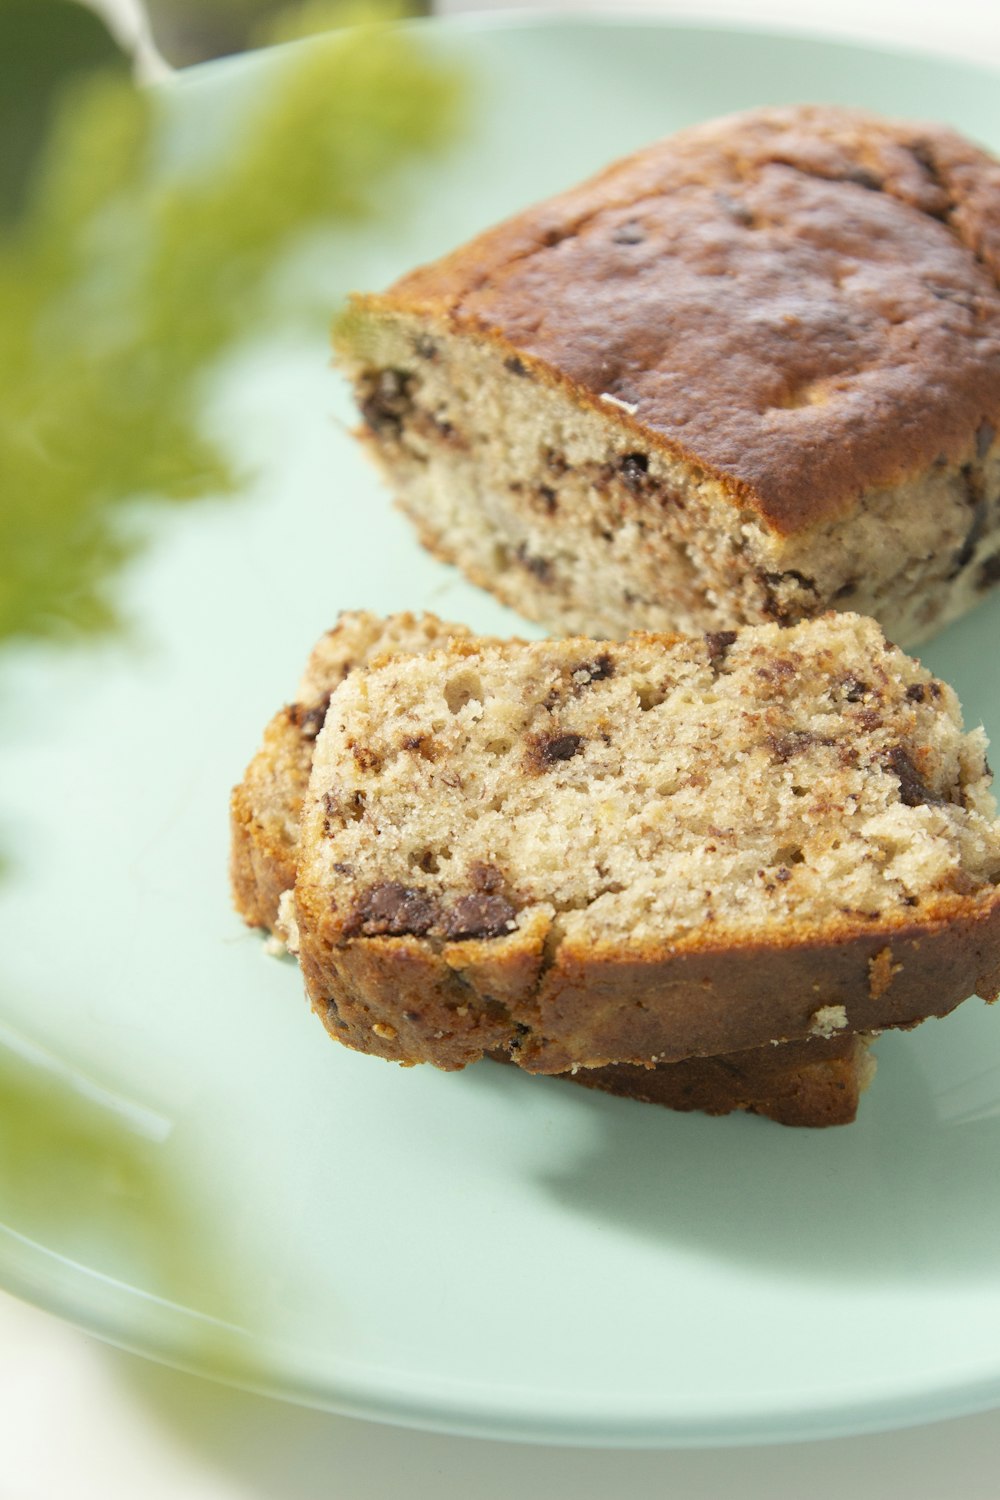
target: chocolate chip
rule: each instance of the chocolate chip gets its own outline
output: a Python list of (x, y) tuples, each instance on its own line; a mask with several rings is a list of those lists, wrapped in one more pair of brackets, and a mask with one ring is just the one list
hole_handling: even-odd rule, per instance
[(346, 862), (335, 862), (332, 866), (333, 871), (346, 876), (353, 874), (353, 865)]
[(516, 356), (512, 356), (504, 359), (504, 368), (518, 377), (531, 378), (531, 372), (521, 359)]
[(946, 576), (949, 580), (954, 578), (971, 562), (979, 542), (985, 532), (988, 515), (988, 506), (984, 495), (981, 476), (969, 466), (965, 466), (961, 471), (968, 501), (973, 508), (972, 520), (961, 547), (953, 557), (951, 568)]
[(704, 637), (708, 653), (709, 662), (713, 669), (717, 672), (726, 659), (730, 648), (736, 641), (738, 632), (731, 630), (725, 630), (706, 633)]
[(368, 426), (374, 433), (390, 437), (399, 438), (404, 420), (413, 410), (412, 392), (413, 376), (406, 372), (394, 369), (384, 369), (368, 381), (369, 389), (360, 402), (360, 409)]
[(290, 711), (303, 739), (314, 741), (323, 727), (331, 696), (329, 692), (320, 700), (310, 706), (295, 704)]
[(551, 563), (549, 559), (529, 553), (526, 544), (522, 542), (514, 550), (513, 555), (519, 563), (541, 582), (545, 582), (549, 579), (551, 571)]
[(972, 522), (961, 547), (954, 557), (951, 568), (946, 576), (950, 580), (956, 577), (972, 560), (979, 542), (985, 532), (988, 512), (986, 502), (982, 501), (976, 508)]
[(648, 458), (645, 454), (636, 452), (627, 454), (619, 461), (618, 470), (626, 486), (632, 493), (636, 493), (641, 489), (648, 474)]
[(518, 1022), (515, 1026), (513, 1035), (509, 1043), (509, 1048), (512, 1052), (520, 1049), (523, 1043), (523, 1038), (530, 1034), (530, 1028), (525, 1024)]
[(981, 461), (985, 458), (996, 437), (996, 431), (990, 422), (984, 419), (977, 430), (976, 439), (976, 456)]
[(360, 790), (355, 790), (345, 801), (338, 793), (331, 791), (324, 792), (322, 800), (326, 816), (324, 823), (324, 832), (329, 836), (332, 832), (331, 822), (336, 819), (342, 821), (360, 821), (364, 815), (366, 804), (366, 794)]
[(786, 602), (779, 599), (776, 591), (790, 586), (797, 591), (807, 591), (816, 596), (818, 592), (815, 580), (796, 570), (790, 570), (783, 572), (763, 572), (756, 575), (764, 594), (763, 612), (778, 624), (783, 625), (792, 623), (808, 605), (805, 601)]
[(424, 936), (438, 917), (439, 909), (436, 900), (425, 891), (392, 881), (376, 883), (359, 897), (353, 915), (344, 927), (344, 934), (350, 937), (360, 933), (366, 936), (405, 935)]
[(849, 675), (842, 680), (841, 686), (845, 700), (853, 704), (860, 702), (871, 689), (868, 684), (852, 675)]
[(906, 699), (912, 702), (922, 703), (926, 701), (927, 695), (927, 691), (924, 684), (920, 683), (914, 683), (907, 686), (906, 693)]
[(545, 485), (539, 485), (536, 492), (539, 498), (542, 502), (544, 508), (549, 515), (554, 514), (557, 508), (557, 494), (555, 490), (549, 486)]
[(516, 909), (504, 896), (482, 892), (461, 897), (447, 910), (442, 921), (443, 935), (450, 940), (485, 938), (494, 938), (505, 935), (512, 930), (511, 925), (516, 920)]
[(645, 234), (641, 224), (637, 220), (631, 219), (618, 227), (612, 234), (612, 241), (617, 244), (624, 245), (634, 245), (644, 242)]
[(430, 435), (441, 442), (463, 450), (466, 446), (465, 440), (458, 433), (452, 423), (431, 413), (425, 412), (422, 417), (423, 428)]
[(504, 884), (504, 874), (496, 865), (486, 861), (475, 861), (469, 868), (469, 877), (476, 891), (492, 894), (502, 889)]
[(773, 733), (766, 736), (765, 742), (777, 761), (784, 764), (795, 755), (801, 753), (816, 743), (831, 743), (826, 740), (821, 741), (812, 732), (804, 730), (790, 730), (783, 733)]
[(756, 675), (764, 680), (779, 685), (788, 684), (796, 678), (799, 669), (798, 662), (782, 657), (777, 657), (767, 665), (756, 668)]
[(579, 753), (584, 742), (583, 737), (577, 733), (570, 732), (541, 739), (539, 747), (540, 758), (544, 763), (549, 765), (572, 759)]
[(609, 654), (603, 653), (593, 660), (581, 663), (573, 669), (570, 677), (580, 686), (610, 678), (615, 675), (615, 665)]
[(908, 751), (900, 745), (885, 752), (882, 765), (892, 774), (898, 778), (900, 799), (903, 804), (908, 806), (931, 805), (942, 805), (947, 799), (939, 796), (931, 790), (923, 779)]

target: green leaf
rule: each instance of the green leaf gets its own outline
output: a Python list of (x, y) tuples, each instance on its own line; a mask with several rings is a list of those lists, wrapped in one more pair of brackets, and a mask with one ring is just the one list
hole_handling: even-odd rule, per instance
[(372, 217), (396, 200), (385, 186), (402, 163), (447, 141), (456, 124), (460, 93), (457, 77), (426, 56), (413, 32), (390, 24), (340, 30), (287, 54), (264, 80), (259, 99), (236, 142), (210, 167), (200, 160), (167, 172), (157, 161), (162, 124), (157, 91), (137, 91), (128, 79), (97, 75), (62, 90), (22, 219), (0, 244), (0, 640), (22, 637), (70, 638), (115, 628), (114, 587), (117, 573), (138, 545), (135, 527), (122, 525), (129, 506), (138, 496), (178, 502), (236, 492), (246, 476), (234, 474), (200, 427), (204, 377), (240, 340), (258, 335), (275, 317), (269, 294), (275, 268), (303, 234)]

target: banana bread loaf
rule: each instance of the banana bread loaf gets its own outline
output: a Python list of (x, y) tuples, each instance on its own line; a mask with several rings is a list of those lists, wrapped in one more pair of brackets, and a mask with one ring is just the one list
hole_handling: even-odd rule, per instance
[(965, 735), (953, 692), (887, 642), (870, 619), (834, 614), (789, 628), (764, 626), (688, 639), (636, 634), (620, 644), (585, 640), (496, 643), (457, 640), (422, 657), (391, 658), (348, 675), (331, 699), (302, 813), (295, 898), (302, 966), (313, 1005), (338, 1040), (389, 1059), (457, 1068), (500, 1048), (530, 1071), (552, 1073), (617, 1064), (650, 1065), (844, 1033), (866, 1033), (946, 1014), (973, 990), (992, 1000), (1000, 984), (1000, 843), (981, 729)]
[(801, 107), (760, 109), (692, 129), (626, 158), (585, 184), (523, 213), (377, 295), (357, 296), (335, 332), (339, 358), (355, 385), (367, 442), (426, 545), (523, 613), (555, 630), (619, 637), (631, 629), (706, 631), (765, 621), (791, 622), (835, 608), (875, 615), (897, 642), (914, 643), (973, 605), (1000, 576), (1000, 164), (946, 128), (887, 121), (853, 109)]

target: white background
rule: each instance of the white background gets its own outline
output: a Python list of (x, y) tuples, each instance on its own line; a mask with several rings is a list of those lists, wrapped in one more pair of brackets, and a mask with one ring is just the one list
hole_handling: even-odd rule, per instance
[[(0, 1500), (265, 1500), (397, 1500), (536, 1500), (593, 1500), (622, 1496), (635, 1500), (874, 1500), (902, 1495), (912, 1500), (1000, 1500), (1000, 1412), (882, 1436), (756, 1449), (638, 1453), (531, 1447), (413, 1433), (301, 1410), (214, 1386), (121, 1353), (0, 1293)], [(1000, 64), (1000, 4), (995, 0), (709, 0), (681, 5), (670, 0), (630, 0), (629, 5), (524, 2), (521, 9), (598, 9), (777, 25), (811, 33), (859, 37)], [(471, 0), (438, 0), (441, 13), (501, 8)], [(136, 14), (136, 0), (99, 0), (129, 16)]]

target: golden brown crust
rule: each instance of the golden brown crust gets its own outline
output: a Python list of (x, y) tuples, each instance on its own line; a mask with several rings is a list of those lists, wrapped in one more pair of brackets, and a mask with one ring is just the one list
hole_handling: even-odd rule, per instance
[[(561, 1072), (576, 1064), (674, 1059), (738, 1050), (770, 1041), (805, 1038), (815, 1029), (817, 1013), (828, 1007), (843, 1007), (846, 1031), (863, 1032), (910, 1026), (929, 1016), (945, 1016), (973, 992), (991, 1001), (1000, 989), (1000, 892), (974, 898), (954, 898), (913, 925), (875, 921), (777, 942), (744, 943), (721, 946), (693, 941), (686, 948), (634, 956), (575, 950), (565, 942), (540, 987), (535, 1021), (520, 1050), (520, 1063), (531, 1071)], [(871, 965), (887, 947), (892, 955), (893, 981), (883, 989), (873, 986)]]
[[(300, 889), (303, 970), (314, 1007), (337, 1038), (355, 1048), (404, 1063), (429, 1062), (446, 1069), (462, 1068), (494, 1048), (509, 1049), (528, 1072), (557, 1073), (620, 1062), (644, 1066), (759, 1047), (777, 1041), (805, 1041), (821, 1026), (824, 1007), (843, 1007), (843, 1030), (855, 1033), (908, 1027), (930, 1016), (945, 1016), (973, 992), (990, 1001), (1000, 992), (1000, 891), (978, 898), (953, 898), (948, 909), (907, 926), (876, 921), (786, 940), (716, 946), (696, 939), (672, 952), (647, 946), (626, 954), (575, 949), (567, 940), (548, 956), (541, 928), (492, 941), (491, 991), (470, 982), (460, 952), (473, 944), (447, 944), (438, 949), (415, 937), (367, 937), (344, 940), (336, 912), (317, 909)], [(881, 991), (872, 982), (872, 964), (888, 946), (892, 954), (893, 981)]]
[(295, 703), (277, 712), (266, 728), (261, 748), (251, 761), (240, 784), (233, 789), (230, 805), (230, 878), (234, 904), (247, 925), (274, 929), (281, 896), (295, 885), (296, 849), (294, 831), (307, 787), (312, 760), (314, 735), (303, 738), (302, 721), (309, 708)]
[(300, 961), (313, 1008), (333, 1037), (352, 1048), (403, 1063), (430, 1062), (446, 1071), (461, 1069), (492, 1050), (516, 1049), (526, 1029), (519, 1017), (530, 1006), (543, 970), (547, 922), (542, 918), (507, 938), (458, 942), (433, 947), (416, 937), (364, 938), (344, 944), (335, 913), (311, 906), (305, 893), (297, 900), (303, 932)]
[(867, 1039), (845, 1033), (827, 1039), (817, 1038), (737, 1052), (711, 1058), (698, 1058), (647, 1068), (621, 1063), (559, 1075), (562, 1079), (618, 1096), (682, 1111), (695, 1110), (718, 1116), (738, 1110), (762, 1115), (781, 1124), (817, 1128), (851, 1123), (856, 1117), (860, 1097), (875, 1066), (867, 1051)]
[[(511, 219), (452, 254), (405, 277), (383, 296), (356, 299), (363, 311), (411, 311), (500, 345), (615, 423), (720, 478), (734, 503), (755, 510), (776, 533), (792, 536), (849, 510), (861, 492), (898, 483), (939, 463), (966, 464), (1000, 419), (1000, 164), (943, 127), (886, 121), (862, 112), (828, 106), (757, 110), (684, 132), (613, 165), (588, 183)], [(635, 413), (601, 400), (604, 395), (628, 403)]]

